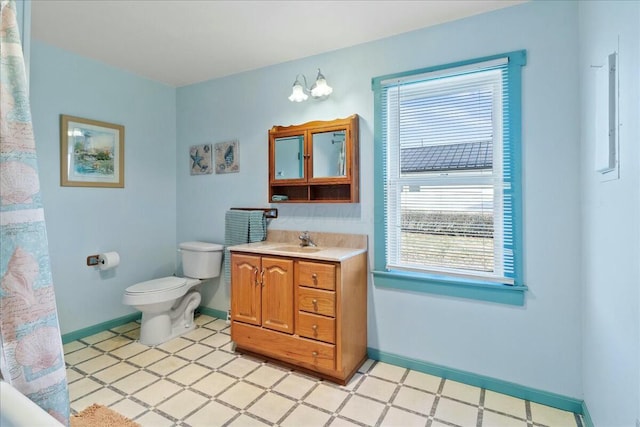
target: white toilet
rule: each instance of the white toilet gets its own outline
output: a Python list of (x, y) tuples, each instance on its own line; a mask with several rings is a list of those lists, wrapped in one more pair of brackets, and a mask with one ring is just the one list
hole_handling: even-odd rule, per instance
[(184, 277), (169, 276), (139, 283), (126, 288), (123, 298), (123, 303), (134, 307), (142, 312), (140, 336), (139, 342), (146, 345), (156, 345), (193, 330), (195, 326), (193, 321), (194, 311), (199, 305), (201, 300), (200, 292), (195, 288), (202, 280), (219, 276), (221, 267), (223, 246), (219, 244), (192, 241), (179, 244), (182, 260)]

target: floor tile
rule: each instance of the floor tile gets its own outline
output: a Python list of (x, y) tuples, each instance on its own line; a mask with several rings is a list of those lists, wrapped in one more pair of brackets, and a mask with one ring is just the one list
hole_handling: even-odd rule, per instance
[(236, 358), (237, 356), (228, 353), (223, 351), (215, 351), (199, 359), (196, 363), (204, 365), (211, 368), (218, 368)]
[(126, 359), (131, 363), (141, 367), (145, 367), (151, 365), (159, 360), (167, 357), (167, 354), (156, 349), (151, 348), (133, 357)]
[(462, 426), (475, 426), (477, 422), (478, 408), (473, 406), (458, 402), (445, 398), (441, 397), (436, 408), (435, 418), (444, 421)]
[(252, 417), (243, 414), (237, 418), (232, 421), (227, 427), (258, 427), (269, 426), (269, 424), (266, 424)]
[(68, 365), (76, 365), (83, 362), (98, 356), (102, 355), (102, 353), (90, 347), (86, 347), (81, 349), (65, 355), (64, 357), (65, 361)]
[(116, 336), (116, 334), (110, 331), (104, 331), (84, 338), (81, 340), (89, 344), (95, 344), (99, 342), (104, 341), (115, 336)]
[(147, 370), (151, 371), (160, 375), (166, 376), (176, 371), (189, 364), (190, 363), (178, 357), (172, 356), (167, 356), (165, 358), (146, 367)]
[(185, 419), (186, 423), (192, 426), (220, 426), (228, 422), (232, 418), (237, 415), (238, 412), (228, 407), (214, 401), (211, 401), (191, 415)]
[(190, 364), (174, 372), (167, 377), (181, 384), (185, 385), (189, 385), (203, 378), (211, 372), (211, 370), (207, 368), (194, 364)]
[(534, 423), (543, 424), (553, 426), (576, 426), (575, 416), (573, 413), (531, 402), (531, 415)]
[(403, 384), (423, 390), (428, 391), (435, 393), (438, 391), (442, 378), (420, 372), (416, 371), (410, 370), (403, 383)]
[(526, 408), (524, 400), (498, 393), (487, 390), (485, 393), (484, 407), (490, 409), (518, 417), (526, 420)]
[(219, 394), (224, 391), (237, 381), (233, 378), (225, 374), (217, 372), (214, 372), (197, 382), (190, 386), (192, 388), (213, 397)]
[(442, 391), (442, 395), (466, 402), (468, 402), (475, 405), (479, 405), (481, 388), (476, 387), (450, 380), (446, 380), (444, 387)]
[(361, 427), (360, 424), (356, 424), (352, 422), (345, 419), (339, 417), (335, 417), (328, 426), (333, 427)]
[(82, 371), (87, 374), (91, 374), (109, 367), (113, 365), (117, 364), (121, 361), (114, 357), (104, 354), (101, 355), (89, 360), (75, 365), (76, 368)]
[(244, 409), (249, 405), (264, 392), (264, 390), (255, 386), (242, 382), (238, 382), (216, 398), (240, 409)]
[(133, 374), (113, 383), (112, 386), (117, 389), (127, 394), (133, 394), (137, 391), (159, 380), (159, 377), (145, 371), (138, 371)]
[(291, 374), (272, 388), (274, 390), (288, 396), (292, 397), (296, 399), (300, 399), (317, 383), (295, 374)]
[(435, 399), (435, 395), (422, 391), (412, 389), (407, 387), (402, 387), (393, 400), (393, 405), (396, 406), (426, 415), (430, 415), (433, 404)]
[(360, 384), (361, 380), (366, 377), (366, 376), (361, 373), (355, 373), (353, 376), (346, 385), (340, 386), (342, 389), (352, 391), (356, 389)]
[(157, 382), (152, 384), (136, 393), (134, 397), (152, 406), (154, 406), (184, 389), (166, 380), (160, 380)]
[(400, 382), (405, 373), (407, 369), (396, 366), (382, 362), (378, 362), (370, 371), (369, 374), (373, 376), (379, 377), (394, 382)]
[(287, 398), (278, 395), (274, 393), (267, 393), (247, 409), (247, 411), (264, 419), (272, 423), (277, 423), (296, 403), (296, 402)]
[(118, 348), (110, 352), (111, 355), (118, 357), (124, 360), (127, 360), (132, 357), (149, 349), (149, 347), (141, 344), (137, 342), (132, 342), (124, 346)]
[(287, 372), (267, 365), (263, 365), (258, 368), (245, 377), (245, 380), (256, 384), (261, 386), (265, 388), (270, 388), (274, 384), (285, 376)]
[(224, 329), (226, 329), (230, 327), (230, 325), (226, 323), (226, 320), (222, 319), (218, 319), (213, 322), (206, 324), (205, 327), (213, 330), (220, 331)]
[(215, 333), (215, 332), (209, 329), (200, 327), (197, 327), (197, 328), (190, 332), (186, 334), (182, 335), (182, 338), (191, 340), (196, 341), (200, 341), (206, 338)]
[(285, 418), (280, 425), (283, 427), (318, 426), (322, 426), (330, 419), (331, 415), (305, 405), (299, 405), (294, 410), (294, 411)]
[(225, 365), (220, 368), (219, 370), (229, 374), (236, 377), (241, 378), (247, 375), (252, 371), (257, 369), (260, 365), (260, 363), (255, 362), (243, 357), (241, 358), (237, 358)]
[(375, 362), (373, 359), (367, 359), (358, 369), (357, 371), (361, 373), (367, 373), (371, 368)]
[(139, 328), (126, 332), (122, 334), (132, 339), (133, 340), (139, 340), (140, 336), (140, 328)]
[(85, 377), (84, 376), (84, 375), (72, 369), (68, 368), (66, 370), (67, 383), (71, 383)]
[(175, 423), (171, 420), (153, 412), (148, 412), (140, 417), (135, 419), (134, 421), (143, 426), (164, 427), (169, 427), (174, 426)]
[(87, 347), (87, 344), (85, 344), (79, 341), (73, 341), (63, 345), (63, 350), (64, 354), (70, 353), (78, 350), (82, 348)]
[(120, 362), (92, 375), (94, 377), (108, 384), (110, 384), (126, 376), (131, 374), (140, 369), (126, 362)]
[(201, 343), (216, 348), (220, 348), (230, 343), (230, 336), (222, 333), (216, 333), (212, 335), (201, 341)]
[(110, 330), (116, 333), (121, 334), (130, 331), (134, 329), (138, 329), (141, 325), (137, 322), (129, 322), (129, 323), (112, 328)]
[(108, 406), (112, 409), (126, 417), (133, 419), (147, 410), (147, 408), (125, 397), (124, 399), (116, 403)]
[(334, 412), (341, 406), (345, 399), (349, 396), (348, 392), (320, 383), (304, 400), (305, 402), (328, 411)]
[(361, 395), (385, 402), (389, 400), (398, 386), (394, 383), (373, 377), (366, 377), (356, 390), (357, 394)]
[(198, 326), (202, 326), (206, 324), (216, 320), (216, 318), (207, 315), (201, 314), (194, 318), (194, 323)]
[(397, 426), (408, 427), (419, 426), (424, 427), (427, 421), (427, 417), (418, 415), (399, 409), (391, 407), (384, 416), (381, 426)]
[(102, 385), (96, 381), (92, 379), (88, 378), (83, 378), (73, 383), (73, 387), (70, 387), (69, 392), (69, 398), (72, 402), (102, 387)]
[[(482, 426), (485, 427), (527, 427), (527, 422), (523, 420), (519, 420), (515, 418), (495, 413), (486, 410), (483, 411)], [(558, 427), (562, 427), (559, 424)]]
[(165, 351), (169, 353), (175, 353), (189, 346), (193, 345), (193, 342), (188, 340), (181, 337), (180, 337), (170, 340), (157, 346), (157, 348)]
[(130, 338), (119, 335), (99, 343), (92, 346), (106, 352), (110, 352), (125, 345), (129, 344), (133, 342)]
[(188, 360), (193, 361), (197, 360), (203, 356), (213, 351), (213, 349), (207, 346), (197, 343), (193, 345), (177, 352), (176, 351), (176, 355), (184, 358)]
[(204, 397), (189, 390), (184, 390), (157, 406), (158, 409), (178, 419), (181, 419), (197, 409), (204, 404), (208, 400)]
[(115, 402), (121, 400), (124, 396), (114, 391), (107, 388), (102, 388), (84, 397), (79, 399), (72, 403), (72, 407), (79, 412), (90, 406), (95, 403), (100, 404), (105, 406), (109, 406)]
[(355, 395), (353, 395), (339, 412), (339, 414), (347, 418), (372, 426), (376, 424), (385, 407), (385, 405), (369, 399)]

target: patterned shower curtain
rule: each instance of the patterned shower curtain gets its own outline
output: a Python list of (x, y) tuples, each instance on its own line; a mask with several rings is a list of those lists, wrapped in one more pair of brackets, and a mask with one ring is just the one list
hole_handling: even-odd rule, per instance
[(39, 183), (36, 153), (26, 81), (25, 65), (16, 16), (15, 0), (0, 0), (0, 373), (3, 379), (65, 425), (69, 425), (69, 399), (66, 378), (66, 372), (51, 273), (45, 222)]

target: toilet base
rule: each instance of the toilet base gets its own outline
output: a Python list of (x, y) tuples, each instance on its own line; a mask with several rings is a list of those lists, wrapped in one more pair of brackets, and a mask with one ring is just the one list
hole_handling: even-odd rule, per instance
[(199, 292), (193, 290), (180, 299), (171, 310), (155, 312), (151, 311), (142, 311), (142, 315), (139, 342), (145, 345), (152, 346), (160, 344), (187, 333), (194, 330), (196, 326), (194, 322), (194, 311), (199, 305), (201, 298)]

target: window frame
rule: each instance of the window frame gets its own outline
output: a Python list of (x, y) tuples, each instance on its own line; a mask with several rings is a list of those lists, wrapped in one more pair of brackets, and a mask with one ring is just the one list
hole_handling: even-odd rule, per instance
[[(522, 200), (521, 134), (522, 128), (521, 102), (522, 98), (522, 69), (526, 62), (526, 50), (511, 52), (386, 75), (372, 78), (372, 88), (374, 95), (374, 217), (380, 219), (375, 221), (374, 238), (374, 260), (373, 279), (376, 286), (495, 302), (513, 305), (524, 305), (526, 287), (523, 282)], [(386, 172), (385, 155), (383, 151), (382, 116), (383, 107), (382, 102), (383, 81), (467, 66), (504, 58), (508, 59), (507, 71), (509, 82), (506, 95), (509, 100), (508, 121), (509, 142), (512, 155), (510, 161), (513, 178), (511, 188), (513, 192), (513, 243), (514, 285), (503, 284), (442, 274), (387, 269), (385, 221), (386, 207), (384, 203), (385, 195), (385, 178)]]

